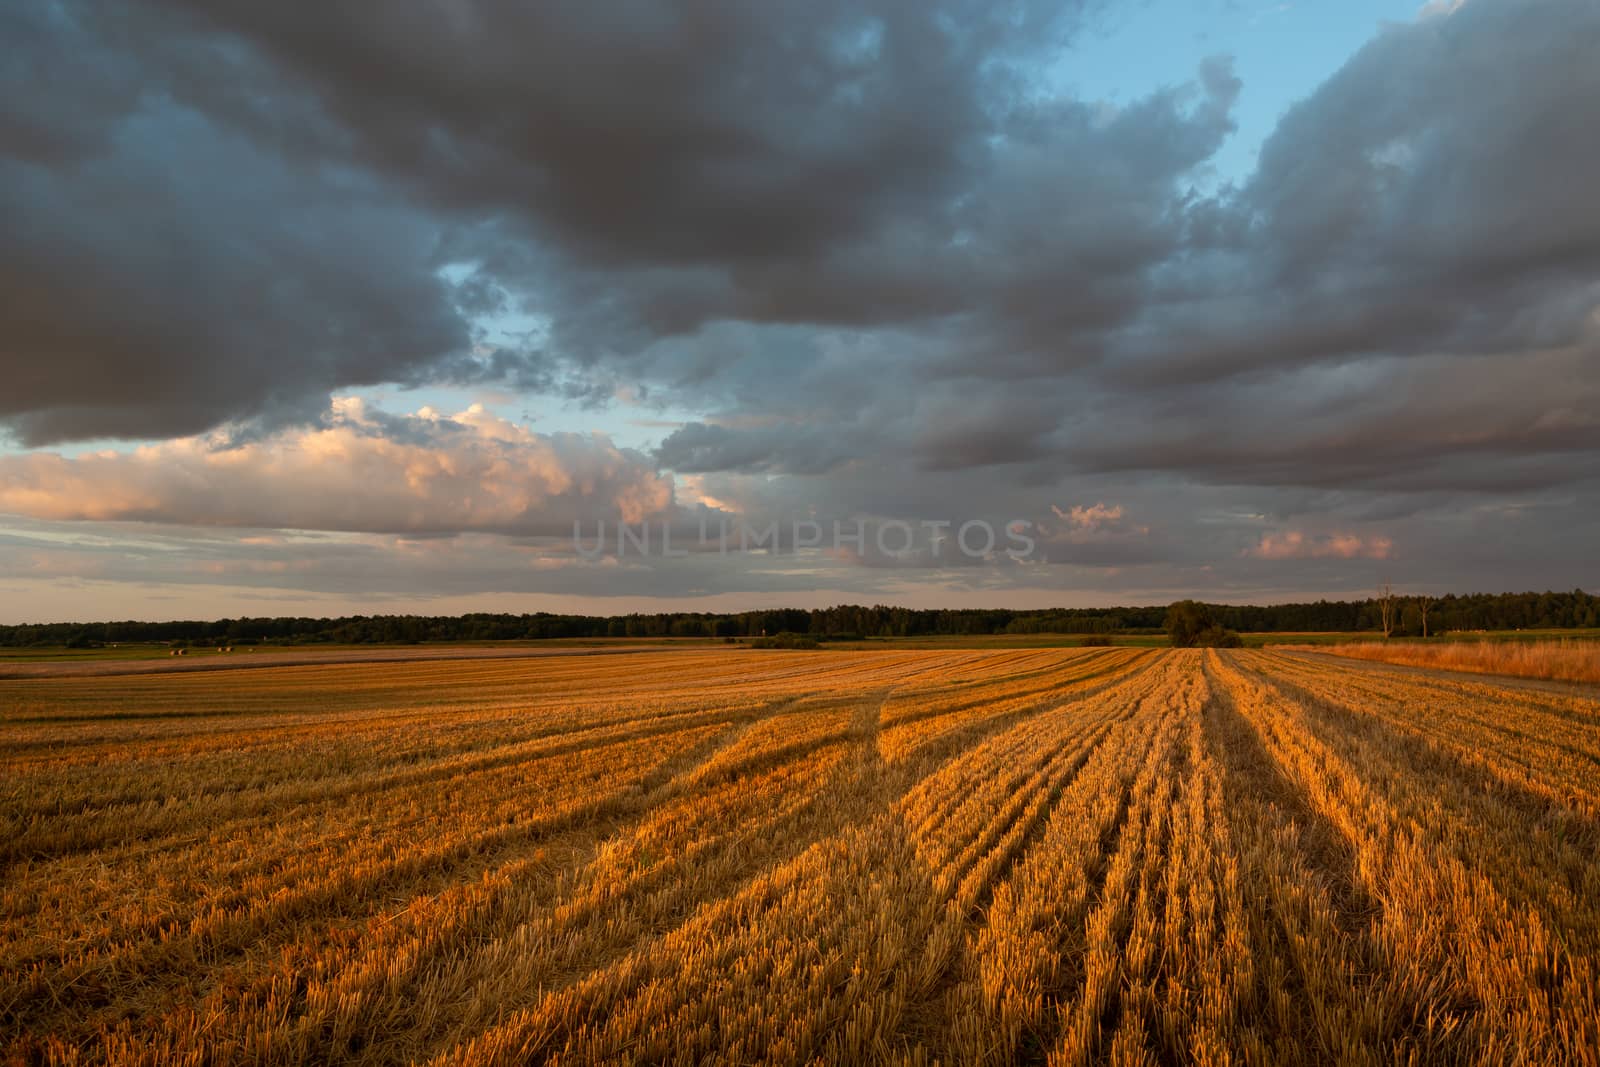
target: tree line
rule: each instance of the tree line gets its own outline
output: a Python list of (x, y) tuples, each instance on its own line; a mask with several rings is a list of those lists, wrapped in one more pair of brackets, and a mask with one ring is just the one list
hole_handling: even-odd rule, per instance
[[(993, 609), (913, 609), (882, 605), (840, 605), (823, 609), (782, 609), (719, 614), (686, 612), (600, 616), (544, 613), (443, 616), (384, 616), (244, 618), (205, 621), (60, 623), (0, 626), (0, 646), (75, 646), (150, 642), (248, 645), (325, 643), (370, 644), (616, 637), (633, 638), (691, 637), (746, 638), (790, 633), (823, 639), (1047, 633), (1091, 635), (1164, 633), (1169, 606), (1052, 609), (1028, 611)], [(1428, 632), (1600, 627), (1600, 599), (1579, 589), (1569, 592), (1478, 594), (1426, 597), (1395, 594), (1389, 598), (1390, 627), (1395, 636), (1421, 636), (1425, 615)], [(1309, 631), (1383, 631), (1385, 606), (1378, 597), (1365, 600), (1255, 605), (1205, 605), (1214, 624), (1238, 632)]]

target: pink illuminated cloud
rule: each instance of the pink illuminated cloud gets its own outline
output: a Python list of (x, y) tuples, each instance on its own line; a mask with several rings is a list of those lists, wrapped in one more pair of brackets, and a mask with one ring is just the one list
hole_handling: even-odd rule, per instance
[(1393, 541), (1385, 536), (1364, 537), (1340, 532), (1315, 537), (1297, 529), (1264, 534), (1258, 543), (1244, 552), (1245, 556), (1268, 560), (1311, 559), (1389, 559), (1393, 551)]

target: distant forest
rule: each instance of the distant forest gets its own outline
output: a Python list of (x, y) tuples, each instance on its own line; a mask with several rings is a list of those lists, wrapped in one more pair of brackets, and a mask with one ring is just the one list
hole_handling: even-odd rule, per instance
[[(816, 610), (784, 609), (722, 614), (680, 612), (621, 616), (476, 614), (445, 617), (407, 616), (357, 616), (338, 618), (246, 618), (209, 621), (71, 623), (0, 626), (0, 646), (91, 646), (116, 643), (231, 644), (397, 643), (614, 637), (751, 637), (789, 632), (827, 639), (948, 635), (1054, 633), (1086, 635), (1160, 633), (1167, 606), (1037, 610), (916, 610), (898, 607), (842, 605)], [(1578, 590), (1568, 592), (1451, 595), (1437, 598), (1399, 597), (1395, 635), (1420, 635), (1425, 602), (1429, 632), (1600, 627), (1600, 598)], [(1213, 614), (1225, 627), (1242, 632), (1380, 630), (1380, 603), (1371, 599), (1257, 606), (1214, 605)]]

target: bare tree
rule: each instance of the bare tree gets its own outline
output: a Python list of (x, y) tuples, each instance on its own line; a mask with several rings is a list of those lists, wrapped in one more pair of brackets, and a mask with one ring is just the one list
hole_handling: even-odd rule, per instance
[(1389, 638), (1393, 632), (1395, 621), (1396, 600), (1390, 583), (1385, 581), (1380, 588), (1377, 600), (1380, 610), (1382, 628), (1385, 639)]
[(1426, 639), (1429, 635), (1428, 616), (1431, 608), (1435, 602), (1431, 596), (1421, 595), (1416, 598), (1422, 624), (1422, 636)]

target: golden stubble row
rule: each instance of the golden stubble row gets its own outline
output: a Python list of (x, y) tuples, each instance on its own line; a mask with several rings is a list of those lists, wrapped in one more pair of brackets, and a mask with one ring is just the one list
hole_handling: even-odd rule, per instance
[[(1599, 1044), (1594, 996), (1600, 930), (1591, 777), (1599, 705), (1591, 698), (1265, 652), (1087, 650), (664, 653), (569, 662), (474, 663), (487, 695), (478, 709), (446, 667), (429, 663), (417, 678), (439, 688), (408, 707), (367, 705), (347, 692), (306, 708), (313, 682), (256, 670), (264, 693), (235, 678), (223, 690), (239, 710), (223, 715), (203, 686), (167, 688), (174, 715), (132, 742), (120, 717), (96, 740), (89, 700), (69, 692), (58, 782), (49, 785), (49, 689), (32, 688), (12, 757), (42, 788), (7, 792), (5, 814), (34, 835), (6, 869), (0, 1013), (9, 1052), (26, 1061), (132, 1063), (438, 1062), (1351, 1063), (1588, 1063)], [(252, 746), (264, 769), (232, 790), (207, 720)], [(142, 759), (163, 790), (192, 781), (193, 795), (142, 808), (136, 772)], [(84, 751), (132, 744), (108, 784), (84, 774)], [(393, 703), (406, 688), (394, 667), (372, 690)]]
[(1276, 677), (1328, 699), (1357, 716), (1376, 716), (1393, 728), (1486, 769), (1514, 789), (1529, 789), (1581, 810), (1592, 819), (1600, 815), (1600, 715), (1593, 699), (1570, 691), (1553, 691), (1521, 685), (1497, 687), (1474, 677), (1348, 671), (1329, 661), (1282, 654), (1261, 657)]
[[(1552, 849), (1527, 837), (1527, 816), (1472, 780), (1464, 763), (1446, 775), (1374, 717), (1342, 715), (1322, 696), (1275, 678), (1271, 657), (1248, 653), (1216, 664), (1216, 673), (1232, 686), (1241, 713), (1259, 733), (1264, 747), (1307, 800), (1312, 813), (1332, 826), (1348, 851), (1352, 897), (1372, 902), (1354, 936), (1373, 976), (1362, 988), (1367, 1010), (1364, 1046), (1438, 1062), (1548, 1063), (1585, 1061), (1600, 1044), (1600, 1012), (1596, 1012), (1595, 898), (1573, 893), (1566, 874), (1582, 874), (1565, 845)], [(1593, 842), (1575, 846), (1592, 852)]]
[(1455, 640), (1420, 643), (1405, 641), (1359, 642), (1327, 646), (1326, 651), (1339, 656), (1420, 667), (1581, 683), (1600, 683), (1600, 641), (1584, 638), (1544, 640)]
[[(4, 896), (8, 986), (1, 1001), (13, 1021), (39, 1020), (36, 1031), (62, 1030), (67, 1020), (98, 1029), (121, 1017), (128, 1002), (161, 1001), (171, 989), (214, 978), (229, 997), (261, 983), (253, 975), (275, 951), (303, 975), (324, 945), (363, 940), (362, 924), (386, 930), (398, 903), (460, 894), (460, 885), (525, 863), (546, 864), (552, 836), (604, 842), (609, 823), (649, 812), (657, 825), (671, 808), (659, 806), (679, 792), (712, 813), (712, 795), (737, 790), (751, 768), (771, 764), (777, 778), (807, 779), (808, 759), (831, 760), (865, 705), (873, 711), (896, 681), (940, 665), (926, 654), (817, 659), (747, 655), (741, 665), (750, 685), (698, 687), (699, 665), (687, 658), (656, 674), (651, 688), (678, 693), (677, 704), (652, 702), (620, 716), (577, 681), (568, 696), (591, 712), (552, 727), (546, 696), (518, 720), (496, 701), (484, 714), (503, 731), (475, 749), (442, 753), (432, 741), (437, 728), (458, 729), (459, 721), (415, 716), (397, 728), (418, 753), (396, 773), (385, 763), (364, 777), (303, 774), (287, 795), (270, 787), (200, 794), (193, 819), (163, 803), (154, 820), (126, 807), (110, 810), (92, 793), (77, 804), (46, 793), (29, 813), (30, 791), (18, 789), (6, 814), (27, 827), (60, 831), (48, 850), (13, 863)], [(762, 808), (759, 797), (732, 820), (731, 838), (742, 842), (772, 829), (761, 818), (777, 820), (781, 847), (802, 845), (807, 827), (782, 804)], [(648, 844), (639, 850), (656, 881), (677, 889), (671, 864), (692, 863), (706, 850), (695, 842)], [(350, 721), (347, 708), (327, 723), (320, 708), (300, 713), (312, 748)], [(268, 1017), (295, 1013), (300, 981), (279, 976)], [(796, 715), (814, 687), (846, 697)], [(124, 1020), (112, 1033), (136, 1042), (141, 1025)], [(673, 774), (661, 776), (660, 767), (687, 753), (694, 757)], [(170, 765), (169, 738), (162, 736), (154, 766)], [(616, 892), (614, 871), (591, 878), (605, 892)], [(166, 1015), (168, 1029), (181, 1029), (182, 1006)], [(239, 1014), (221, 1007), (206, 1017), (238, 1021)], [(203, 1029), (200, 1048), (216, 1044), (215, 1026)], [(614, 914), (600, 920), (627, 931)], [(736, 674), (719, 661), (719, 679)], [(390, 708), (371, 712), (395, 722)]]

